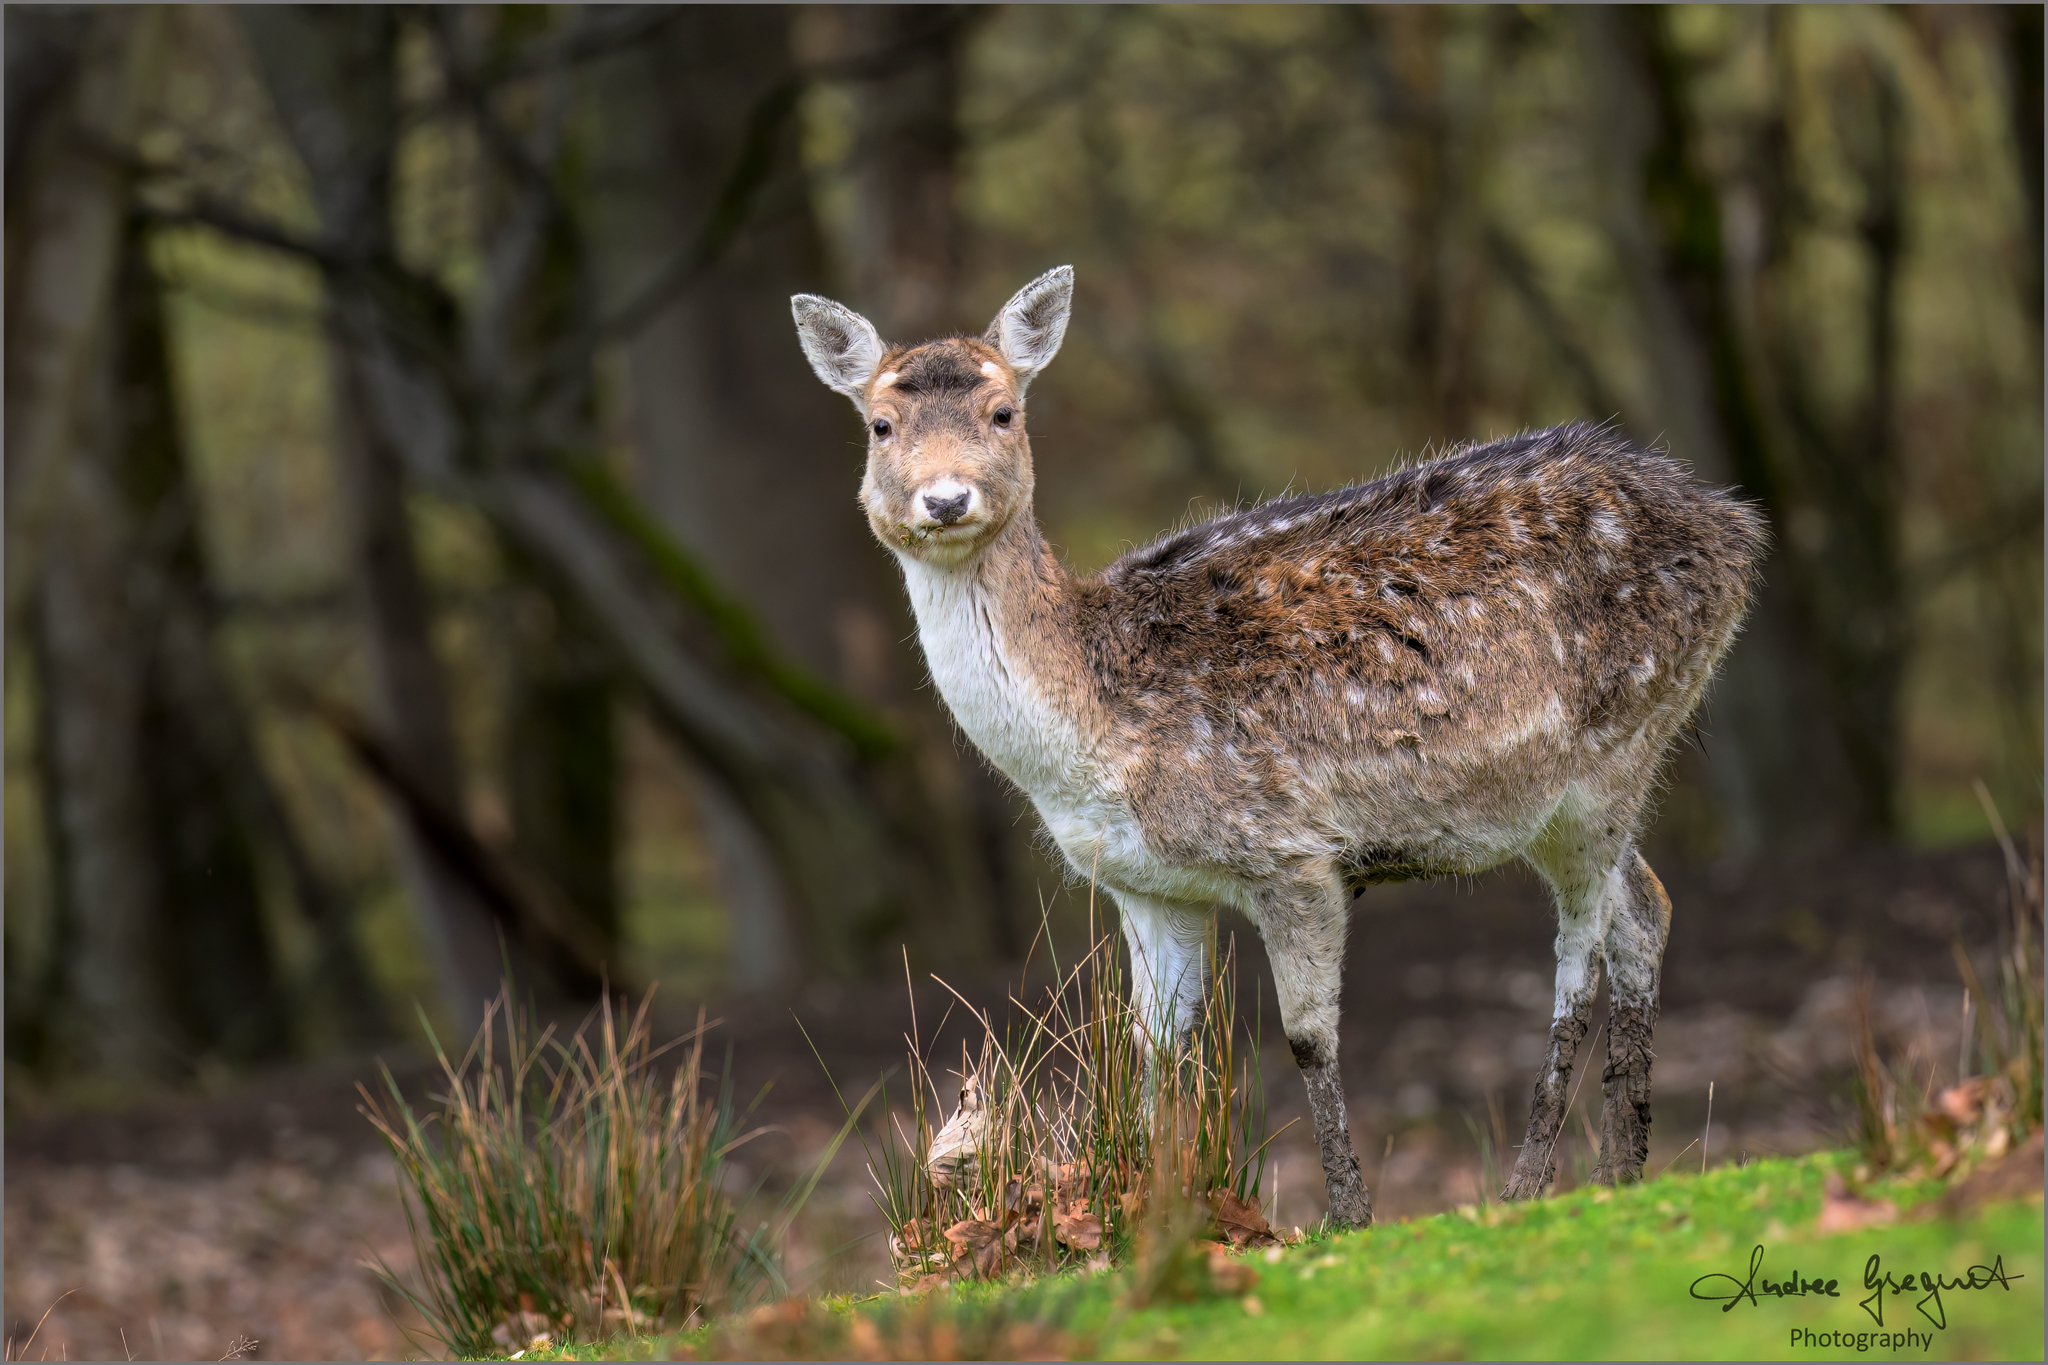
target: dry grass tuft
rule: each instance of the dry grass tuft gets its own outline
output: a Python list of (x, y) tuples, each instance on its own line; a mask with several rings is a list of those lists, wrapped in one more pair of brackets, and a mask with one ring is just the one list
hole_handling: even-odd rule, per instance
[(1206, 999), (1195, 1030), (1173, 1056), (1162, 1058), (1148, 1096), (1144, 1042), (1125, 990), (1117, 942), (1099, 933), (1081, 961), (1062, 972), (1036, 1007), (1012, 998), (1013, 1020), (1000, 1029), (989, 1014), (974, 1012), (983, 1029), (978, 1055), (961, 1052), (961, 1103), (946, 1121), (938, 1124), (940, 1085), (914, 1031), (911, 1040), (909, 1114), (892, 1113), (886, 1130), (864, 1138), (900, 1286), (916, 1292), (951, 1280), (992, 1278), (1019, 1269), (1101, 1268), (1126, 1262), (1170, 1223), (1178, 1240), (1205, 1234), (1237, 1247), (1277, 1241), (1257, 1202), (1265, 1167), (1265, 1108), (1256, 1048), (1242, 1049), (1236, 1025), (1233, 946), (1210, 945)]
[(2042, 866), (2038, 841), (2031, 839), (2024, 859), (1980, 784), (1980, 792), (2006, 858), (2008, 920), (1999, 950), (1996, 989), (1988, 993), (1972, 960), (1958, 942), (1955, 948), (1957, 967), (1974, 1008), (1954, 1084), (1935, 1090), (1932, 1064), (1923, 1082), (1911, 1060), (1889, 1065), (1881, 1056), (1871, 1023), (1870, 984), (1864, 981), (1857, 996), (1858, 1145), (1872, 1170), (1901, 1170), (1918, 1177), (1961, 1178), (2037, 1138), (2043, 1126), (2043, 1053)]
[[(722, 1178), (727, 1155), (762, 1130), (743, 1133), (726, 1085), (709, 1099), (703, 1059), (707, 1024), (661, 1048), (651, 1042), (647, 1000), (627, 1016), (608, 1000), (566, 1040), (512, 1008), (509, 985), (490, 1006), (477, 1037), (457, 1064), (434, 1042), (448, 1088), (425, 1119), (415, 1114), (386, 1069), (381, 1097), (362, 1087), (366, 1115), (388, 1141), (399, 1168), (419, 1271), (404, 1278), (379, 1265), (380, 1277), (424, 1316), (431, 1334), (456, 1355), (499, 1355), (549, 1344), (679, 1328), (706, 1312), (742, 1306), (787, 1291), (773, 1252), (794, 1208), (787, 1200), (779, 1218), (744, 1232)], [(656, 1060), (686, 1044), (678, 1064), (665, 1075)]]

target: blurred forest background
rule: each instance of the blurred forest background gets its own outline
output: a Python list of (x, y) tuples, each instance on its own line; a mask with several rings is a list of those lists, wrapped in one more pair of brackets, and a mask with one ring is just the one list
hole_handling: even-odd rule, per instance
[(72, 7), (11, 5), (6, 20), (5, 1022), (9, 1096), (78, 1077), (169, 1083), (416, 1037), (415, 998), (445, 1027), (472, 1024), (507, 955), (523, 983), (566, 1006), (658, 980), (691, 998), (903, 973), (988, 971), (1023, 954), (1058, 883), (1022, 805), (953, 734), (925, 679), (894, 568), (854, 507), (862, 447), (852, 414), (809, 375), (790, 325), (788, 295), (822, 291), (867, 313), (893, 339), (979, 329), (1024, 279), (1067, 261), (1079, 274), (1074, 329), (1032, 403), (1042, 521), (1081, 568), (1220, 505), (1358, 480), (1444, 445), (1577, 418), (1611, 419), (1761, 503), (1778, 534), (1765, 593), (1654, 827), (1652, 858), (1712, 867), (1983, 840), (1982, 778), (2015, 826), (2042, 808), (2042, 8), (1859, 8)]

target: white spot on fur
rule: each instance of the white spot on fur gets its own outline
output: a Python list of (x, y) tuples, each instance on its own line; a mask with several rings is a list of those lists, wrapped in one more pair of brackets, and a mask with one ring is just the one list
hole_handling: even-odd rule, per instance
[(898, 373), (894, 371), (885, 371), (877, 377), (876, 384), (878, 388), (890, 386), (898, 379)]
[(980, 367), (982, 373), (991, 378), (999, 378), (1001, 373), (1000, 368), (994, 361), (984, 361)]
[(1604, 509), (1593, 513), (1589, 520), (1591, 537), (1604, 544), (1617, 547), (1626, 543), (1628, 536), (1618, 519)]

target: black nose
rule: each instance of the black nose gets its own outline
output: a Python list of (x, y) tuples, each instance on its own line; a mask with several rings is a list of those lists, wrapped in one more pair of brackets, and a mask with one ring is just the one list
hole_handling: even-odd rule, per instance
[(949, 498), (940, 498), (928, 495), (922, 498), (929, 515), (943, 525), (951, 525), (957, 522), (965, 515), (971, 494), (964, 492)]

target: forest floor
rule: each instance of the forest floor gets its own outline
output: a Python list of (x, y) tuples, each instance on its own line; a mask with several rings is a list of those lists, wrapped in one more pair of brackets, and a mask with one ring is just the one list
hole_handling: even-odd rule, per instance
[[(30, 1354), (80, 1358), (217, 1357), (247, 1339), (254, 1359), (416, 1355), (362, 1261), (410, 1265), (406, 1225), (388, 1160), (356, 1107), (355, 1083), (376, 1075), (368, 1058), (278, 1070), (194, 1093), (115, 1104), (61, 1103), (10, 1083), (6, 1135), (6, 1333), (20, 1342), (54, 1303)], [(1993, 848), (1928, 855), (1883, 851), (1720, 874), (1660, 868), (1677, 908), (1666, 962), (1664, 1015), (1657, 1028), (1652, 1172), (1700, 1160), (1710, 1081), (1715, 1089), (1707, 1156), (1715, 1168), (1839, 1146), (1846, 1129), (1857, 981), (1873, 978), (1872, 1015), (1886, 1051), (1952, 1076), (1961, 1039), (1962, 994), (1949, 944), (1994, 942), (2005, 880)], [(1549, 1016), (1551, 918), (1540, 886), (1519, 871), (1466, 882), (1380, 888), (1362, 901), (1351, 932), (1342, 1045), (1354, 1132), (1382, 1219), (1419, 1218), (1480, 1201), (1490, 1165), (1516, 1141)], [(715, 1055), (731, 1042), (736, 1092), (744, 1099), (770, 1084), (757, 1115), (778, 1130), (744, 1152), (735, 1187), (783, 1187), (825, 1147), (844, 1116), (799, 1021), (841, 1086), (858, 1095), (883, 1069), (900, 1068), (911, 998), (902, 985), (813, 990), (799, 999), (718, 1002)], [(849, 1143), (804, 1210), (789, 1252), (804, 1290), (869, 1293), (888, 1274), (858, 1149)], [(1300, 1118), (1274, 1142), (1264, 1201), (1277, 1227), (1314, 1223), (1322, 1206), (1302, 1095), (1273, 1014), (1271, 979), (1254, 937), (1239, 923), (1240, 999), (1249, 1015), (1264, 1001), (1263, 1059), (1274, 1129)], [(926, 982), (915, 992), (922, 1037), (944, 1058), (966, 1037), (960, 1010), (940, 1029), (951, 996)], [(386, 1054), (408, 1090), (424, 1094), (431, 1073), (420, 1055)], [(1560, 1187), (1580, 1185), (1589, 1152), (1581, 1134), (1562, 1149)], [(1014, 982), (954, 981), (967, 998), (997, 1006)], [(676, 1027), (695, 1019), (695, 1003), (666, 1006)]]

